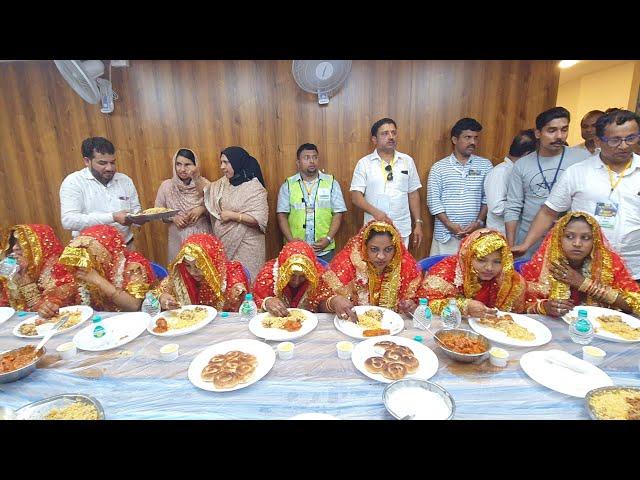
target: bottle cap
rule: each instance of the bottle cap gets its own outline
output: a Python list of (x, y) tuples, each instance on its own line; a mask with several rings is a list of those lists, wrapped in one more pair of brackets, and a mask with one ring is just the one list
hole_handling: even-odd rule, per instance
[(579, 309), (578, 311), (578, 315), (581, 316), (586, 316), (588, 315), (587, 311), (583, 309)]
[(11, 256), (7, 256), (9, 257), (6, 257), (5, 261), (10, 264), (15, 265), (17, 264), (17, 259)]
[(220, 313), (220, 316), (223, 318), (228, 317), (229, 313), (225, 311), (224, 311)]
[(591, 329), (591, 324), (587, 321), (583, 319), (581, 319), (576, 322), (575, 327), (577, 331), (584, 333), (589, 332)]
[(418, 342), (422, 342), (423, 338), (422, 336), (416, 335), (415, 337), (414, 335), (414, 340)]
[(102, 317), (100, 315), (96, 315), (92, 320), (93, 323), (96, 323), (102, 320)]
[(419, 304), (422, 305), (426, 305), (427, 303), (427, 299), (425, 298), (420, 298), (419, 300)]
[(247, 293), (245, 297), (245, 301), (246, 300), (252, 301), (253, 299), (253, 295), (251, 293)]

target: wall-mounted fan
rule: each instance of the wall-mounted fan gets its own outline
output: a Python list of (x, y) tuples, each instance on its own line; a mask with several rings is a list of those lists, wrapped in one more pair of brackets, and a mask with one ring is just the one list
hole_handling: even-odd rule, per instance
[(294, 78), (297, 84), (304, 90), (318, 95), (318, 102), (320, 105), (329, 103), (329, 96), (335, 92), (345, 81), (351, 69), (352, 60), (294, 60), (292, 66), (292, 70)]
[(117, 99), (117, 95), (113, 92), (111, 81), (100, 77), (104, 74), (105, 68), (104, 63), (99, 60), (54, 60), (56, 66), (65, 79), (74, 90), (77, 93), (87, 102), (93, 104), (101, 103), (101, 113), (111, 113), (114, 109), (114, 99)]

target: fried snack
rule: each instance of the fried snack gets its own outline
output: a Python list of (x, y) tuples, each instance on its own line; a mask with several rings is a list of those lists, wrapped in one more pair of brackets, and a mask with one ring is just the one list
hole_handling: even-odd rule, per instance
[(595, 330), (597, 331), (601, 329), (621, 337), (628, 340), (636, 340), (640, 338), (640, 328), (633, 328), (623, 321), (621, 315), (602, 315), (595, 318), (601, 325)]
[(156, 333), (164, 333), (168, 331), (168, 325), (167, 321), (163, 318), (160, 318), (156, 320), (156, 327), (152, 330)]
[(393, 380), (397, 380), (405, 377), (407, 373), (407, 367), (403, 364), (399, 362), (387, 362), (382, 369), (381, 373), (385, 378)]
[(357, 324), (367, 330), (375, 330), (380, 329), (384, 312), (378, 309), (370, 309), (362, 313), (357, 315)]
[(366, 369), (371, 373), (380, 373), (382, 369), (386, 364), (386, 360), (382, 357), (370, 357), (365, 360), (364, 364)]
[(507, 314), (507, 315), (496, 317), (487, 317), (479, 319), (479, 323), (487, 327), (501, 331), (511, 338), (526, 341), (530, 341), (535, 340), (535, 336), (532, 332), (518, 324), (514, 321), (512, 316)]
[(289, 309), (289, 315), (285, 317), (279, 317), (268, 315), (262, 320), (262, 326), (266, 328), (274, 328), (283, 329), (291, 332), (300, 330), (302, 323), (307, 319), (303, 311), (295, 309)]
[(364, 330), (363, 332), (363, 336), (366, 337), (370, 337), (377, 336), (386, 335), (390, 334), (390, 330), (386, 329), (371, 329), (369, 330)]
[(416, 372), (420, 364), (418, 359), (412, 355), (402, 355), (400, 359), (400, 363), (402, 363), (407, 369), (407, 373), (411, 374)]
[(213, 382), (215, 387), (224, 389), (233, 387), (241, 383), (246, 383), (253, 375), (258, 364), (257, 358), (253, 355), (240, 351), (231, 351), (224, 354), (218, 354), (212, 357), (209, 362), (203, 369), (201, 373), (201, 379), (206, 382)]
[(148, 208), (143, 211), (135, 214), (131, 214), (129, 215), (134, 217), (136, 216), (149, 215), (163, 213), (167, 212), (172, 211), (172, 209), (161, 207), (154, 207), (152, 208)]

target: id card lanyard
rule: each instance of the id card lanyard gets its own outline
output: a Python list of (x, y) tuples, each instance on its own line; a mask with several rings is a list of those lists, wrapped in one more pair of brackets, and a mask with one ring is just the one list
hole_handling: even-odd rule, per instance
[(566, 149), (563, 146), (561, 157), (557, 167), (552, 183), (549, 185), (541, 167), (539, 159), (539, 152), (540, 151), (536, 150), (536, 158), (538, 167), (544, 183), (549, 193), (555, 184), (562, 164)]

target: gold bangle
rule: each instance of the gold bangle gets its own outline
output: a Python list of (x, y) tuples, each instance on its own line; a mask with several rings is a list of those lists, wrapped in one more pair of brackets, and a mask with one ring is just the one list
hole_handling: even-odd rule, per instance
[(325, 305), (329, 313), (335, 313), (335, 310), (332, 308), (331, 303), (335, 298), (338, 295), (332, 295), (326, 300)]
[(582, 283), (579, 287), (578, 290), (581, 292), (586, 292), (587, 288), (589, 284), (590, 280), (589, 278), (584, 278), (584, 279)]
[(545, 307), (544, 306), (544, 302), (547, 300), (538, 300), (537, 308), (539, 313), (543, 315), (548, 316), (548, 314)]
[(275, 297), (272, 296), (268, 296), (264, 298), (261, 305), (261, 309), (264, 311), (266, 311), (265, 305), (267, 300)]
[(243, 214), (239, 213), (239, 218), (238, 223), (242, 223), (242, 215)]

